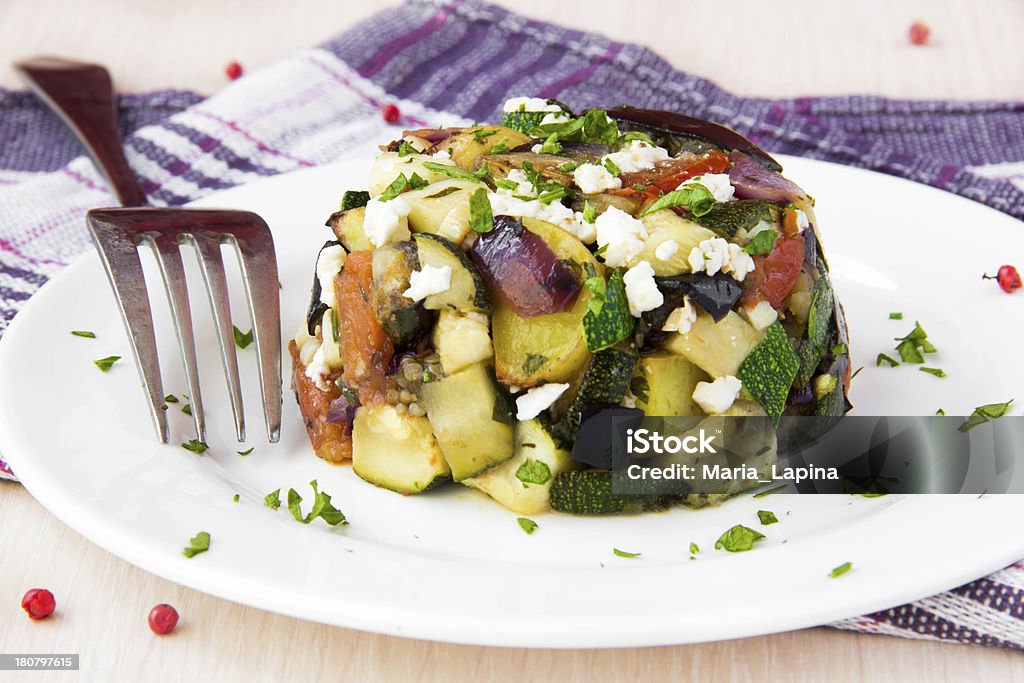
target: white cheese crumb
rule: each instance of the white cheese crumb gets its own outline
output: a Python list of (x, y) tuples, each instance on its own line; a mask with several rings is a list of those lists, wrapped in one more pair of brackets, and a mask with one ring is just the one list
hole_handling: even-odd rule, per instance
[(658, 260), (667, 261), (678, 252), (680, 247), (677, 241), (671, 240), (667, 240), (658, 245), (658, 246), (655, 250), (655, 256)]
[(542, 143), (536, 143), (538, 144), (534, 144), (531, 148), (531, 151), (535, 154), (540, 154), (542, 153), (543, 145)]
[(654, 168), (656, 162), (670, 158), (666, 149), (652, 145), (640, 140), (631, 140), (628, 146), (616, 152), (605, 155), (602, 160), (610, 160), (624, 173), (634, 172)]
[(439, 267), (423, 264), (421, 270), (411, 272), (410, 277), (410, 287), (402, 295), (414, 301), (419, 301), (430, 295), (447, 291), (451, 285), (452, 268), (446, 265)]
[(596, 194), (607, 190), (622, 188), (621, 179), (612, 175), (604, 165), (585, 163), (577, 167), (573, 173), (573, 180), (584, 194)]
[(664, 301), (663, 295), (657, 287), (654, 277), (654, 271), (649, 262), (641, 261), (623, 274), (623, 280), (630, 312), (635, 317), (639, 318), (643, 312), (652, 310), (661, 305)]
[(619, 406), (625, 408), (636, 408), (637, 397), (631, 392), (628, 388), (620, 402)]
[(555, 402), (569, 387), (569, 383), (547, 383), (530, 389), (524, 394), (516, 398), (517, 412), (517, 419), (521, 421), (533, 419)]
[(510, 113), (519, 111), (532, 112), (561, 112), (562, 110), (560, 106), (556, 104), (550, 104), (544, 99), (540, 98), (518, 97), (506, 99), (503, 108), (503, 112)]
[(681, 189), (688, 185), (695, 184), (699, 184), (705, 187), (713, 196), (716, 202), (726, 202), (733, 199), (734, 189), (730, 182), (728, 174), (705, 174), (688, 179), (681, 184), (677, 189)]
[(714, 237), (701, 242), (691, 250), (687, 260), (693, 273), (705, 271), (708, 275), (714, 275), (720, 271), (729, 274), (737, 281), (743, 281), (748, 273), (753, 271), (755, 267), (753, 260), (739, 245), (731, 243), (721, 237)]
[(758, 330), (762, 330), (766, 329), (774, 323), (778, 318), (778, 313), (769, 302), (761, 300), (754, 307), (745, 307), (744, 311), (749, 322)]
[(378, 247), (388, 243), (407, 240), (411, 237), (406, 218), (412, 209), (409, 204), (403, 197), (399, 196), (387, 201), (373, 200), (366, 205), (363, 227), (367, 237), (374, 246)]
[(743, 383), (735, 376), (727, 375), (716, 379), (712, 382), (698, 382), (692, 396), (693, 400), (708, 414), (721, 414), (730, 408), (738, 397)]
[(316, 385), (321, 391), (329, 391), (329, 386), (325, 379), (330, 371), (326, 361), (326, 353), (322, 344), (317, 347), (315, 354), (307, 365), (305, 373)]
[(609, 266), (618, 267), (625, 266), (628, 262), (641, 253), (648, 235), (646, 228), (642, 222), (629, 214), (614, 206), (610, 206), (595, 220), (596, 238), (598, 246), (605, 249), (602, 258)]
[(583, 220), (581, 212), (575, 212), (557, 201), (545, 204), (537, 200), (523, 200), (513, 196), (511, 192), (499, 189), (498, 193), (488, 193), (493, 215), (536, 218), (553, 224), (575, 235), (583, 242), (587, 244), (595, 242), (596, 236), (596, 230), (594, 224), (587, 223)]
[(796, 219), (798, 230), (802, 231), (810, 227), (809, 219), (806, 213), (802, 210), (796, 209)]
[(661, 331), (676, 332), (686, 334), (689, 332), (697, 318), (697, 313), (696, 308), (692, 303), (689, 298), (684, 296), (683, 306), (675, 309), (670, 313), (663, 326)]
[(524, 171), (520, 169), (512, 169), (507, 176), (507, 180), (516, 183), (517, 187), (515, 190), (511, 190), (503, 188), (498, 188), (498, 192), (510, 195), (514, 194), (518, 195), (533, 196), (537, 196), (530, 181)]
[(444, 162), (451, 161), (451, 152), (447, 149), (441, 149), (431, 155), (431, 159), (440, 162)]
[(346, 253), (343, 247), (338, 244), (321, 250), (316, 265), (316, 273), (321, 288), (320, 299), (322, 303), (330, 307), (334, 306), (336, 302), (334, 286), (334, 279), (343, 268), (346, 258)]
[(545, 125), (557, 123), (564, 123), (569, 121), (570, 117), (560, 110), (559, 111), (546, 114), (541, 121), (541, 125)]

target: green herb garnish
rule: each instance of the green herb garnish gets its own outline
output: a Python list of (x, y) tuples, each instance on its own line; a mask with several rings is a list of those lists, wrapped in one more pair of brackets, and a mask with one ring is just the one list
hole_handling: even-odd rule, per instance
[(472, 194), (469, 201), (470, 213), (469, 225), (474, 232), (481, 233), (486, 233), (492, 231), (494, 227), (494, 222), (493, 215), (486, 188), (481, 187)]
[(904, 363), (924, 363), (924, 358), (923, 353), (932, 353), (936, 352), (936, 348), (928, 341), (927, 334), (921, 326), (919, 322), (917, 322), (914, 329), (905, 337), (895, 338), (899, 343), (896, 348)]
[(195, 454), (200, 455), (207, 451), (209, 447), (207, 444), (197, 439), (193, 439), (189, 441), (182, 443), (181, 447)]
[(614, 145), (619, 137), (617, 123), (608, 117), (605, 111), (595, 109), (589, 109), (584, 116), (554, 123), (544, 124), (535, 127), (528, 132), (531, 137), (546, 138), (552, 134), (557, 133), (561, 141), (568, 141)]
[(193, 415), (192, 411), (191, 406), (190, 404), (186, 404), (181, 408), (181, 412), (185, 414), (186, 415), (191, 416)]
[(547, 357), (540, 354), (528, 354), (522, 365), (523, 372), (527, 375), (532, 375), (542, 366), (547, 362)]
[(846, 344), (842, 343), (838, 343), (833, 345), (831, 349), (832, 354), (835, 356), (846, 354), (848, 350)]
[(548, 191), (543, 192), (538, 196), (538, 200), (543, 204), (549, 204), (555, 200), (559, 200), (566, 196), (567, 192), (565, 186), (558, 186), (557, 189), (553, 189)]
[(779, 235), (774, 229), (765, 229), (756, 233), (748, 245), (744, 248), (744, 252), (753, 255), (762, 255), (772, 253)]
[(588, 311), (595, 316), (600, 314), (604, 306), (606, 300), (607, 284), (603, 276), (597, 274), (593, 265), (586, 262), (585, 267), (587, 277), (583, 284), (584, 288), (591, 292), (592, 295), (588, 302)]
[(597, 208), (587, 200), (585, 200), (582, 216), (584, 222), (591, 224), (595, 223), (597, 216)]
[(281, 505), (280, 496), (280, 488), (265, 495), (264, 500), (265, 506), (275, 510), (279, 509)]
[(411, 145), (408, 141), (402, 140), (397, 151), (398, 157), (404, 157), (417, 154), (419, 153), (417, 149)]
[(616, 556), (626, 558), (635, 558), (640, 557), (642, 553), (634, 553), (621, 550), (617, 548), (613, 548), (613, 551)]
[(547, 483), (551, 478), (550, 468), (545, 462), (528, 458), (520, 465), (515, 474), (516, 478), (522, 482), (524, 488), (527, 488), (529, 484), (541, 485)]
[(108, 372), (115, 363), (122, 358), (119, 356), (110, 356), (93, 361), (96, 366), (103, 372)]
[(84, 338), (95, 339), (96, 337), (95, 333), (90, 331), (74, 330), (69, 333), (75, 336)]
[(735, 553), (748, 551), (752, 549), (755, 542), (766, 537), (759, 532), (742, 525), (736, 525), (731, 528), (722, 534), (715, 544), (715, 548)]
[(232, 325), (235, 345), (241, 349), (245, 349), (253, 343), (254, 339), (254, 334), (253, 329), (246, 333), (242, 333), (237, 326)]
[(208, 551), (210, 545), (211, 537), (209, 532), (201, 531), (189, 540), (189, 546), (183, 549), (183, 553), (187, 558), (191, 558), (201, 553)]
[(681, 206), (687, 208), (694, 216), (699, 217), (707, 214), (716, 203), (714, 196), (704, 185), (697, 183), (690, 183), (681, 188), (663, 195), (642, 213), (642, 217), (663, 209)]
[(831, 578), (837, 578), (849, 572), (852, 568), (852, 562), (846, 562), (830, 570), (828, 576)]
[(941, 369), (937, 368), (926, 367), (922, 367), (918, 370), (933, 375), (940, 378), (944, 378), (948, 375)]
[(309, 513), (303, 516), (300, 505), (303, 499), (295, 489), (289, 489), (287, 496), (287, 506), (294, 519), (299, 522), (308, 525), (315, 519), (319, 517), (330, 526), (347, 525), (348, 523), (343, 513), (332, 505), (330, 495), (318, 490), (317, 480), (313, 479), (310, 483), (314, 493), (314, 500), (313, 505)]
[(495, 186), (499, 188), (504, 189), (511, 191), (515, 191), (518, 190), (518, 183), (506, 178), (495, 180)]
[(779, 521), (775, 514), (772, 511), (760, 510), (756, 512), (761, 524), (766, 526), (777, 523)]
[(239, 494), (235, 494), (233, 497), (233, 502), (238, 503), (240, 500), (240, 496)]
[(890, 312), (889, 315), (889, 319), (892, 320), (902, 320), (903, 318), (903, 313), (901, 312)]
[(689, 552), (692, 554), (696, 554), (700, 552), (699, 546), (695, 543), (694, 542), (690, 542), (689, 547)]
[(499, 142), (490, 148), (490, 154), (496, 154), (507, 153), (509, 150), (507, 139), (503, 139)]
[(255, 447), (250, 447), (249, 449), (242, 451), (236, 451), (237, 455), (244, 457), (247, 456), (253, 452), (254, 448)]
[(442, 164), (436, 162), (428, 161), (423, 163), (423, 167), (428, 170), (446, 175), (451, 178), (479, 182), (487, 175), (488, 169), (486, 165), (474, 173), (464, 170), (454, 165)]
[(517, 521), (519, 525), (523, 530), (526, 534), (531, 535), (537, 530), (538, 524), (532, 520), (524, 517), (519, 517)]
[(482, 143), (485, 138), (492, 136), (497, 133), (496, 129), (479, 128), (472, 131), (472, 133), (476, 142), (480, 142)]
[(170, 394), (166, 396), (165, 395), (164, 400), (166, 403), (175, 404), (179, 402), (179, 400), (175, 395), (171, 394)]
[(571, 173), (577, 169), (578, 165), (574, 162), (570, 161), (562, 164), (557, 168), (564, 173)]
[(638, 131), (629, 131), (621, 135), (620, 135), (616, 143), (616, 147), (620, 148), (630, 141), (638, 140), (644, 142), (653, 147), (656, 146), (648, 134)]
[(1000, 418), (1004, 416), (1015, 399), (1011, 399), (1004, 403), (996, 403), (979, 406), (975, 408), (970, 417), (961, 424), (958, 429), (961, 432), (966, 432), (974, 428), (991, 420)]
[(876, 359), (876, 366), (881, 366), (883, 362), (889, 363), (890, 367), (895, 367), (900, 365), (900, 362), (889, 356), (883, 353), (879, 353)]
[(603, 162), (603, 165), (610, 174), (615, 177), (620, 177), (622, 173), (621, 169), (609, 158), (606, 157)]

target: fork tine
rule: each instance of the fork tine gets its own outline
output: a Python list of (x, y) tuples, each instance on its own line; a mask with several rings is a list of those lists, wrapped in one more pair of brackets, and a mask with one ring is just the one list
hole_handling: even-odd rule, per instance
[(114, 226), (104, 221), (101, 212), (92, 211), (87, 214), (87, 225), (115, 295), (126, 330), (131, 350), (145, 391), (148, 397), (152, 416), (159, 440), (162, 444), (169, 441), (168, 424), (152, 316), (142, 268), (135, 242)]
[(191, 313), (184, 271), (181, 258), (179, 236), (173, 233), (155, 234), (149, 233), (142, 238), (153, 248), (157, 258), (174, 320), (190, 393), (192, 414), (195, 425), (198, 440), (205, 442), (205, 420), (199, 380)]
[(217, 330), (222, 360), (228, 386), (238, 442), (245, 442), (244, 412), (237, 356), (235, 345), (230, 304), (223, 261), (221, 253), (221, 241), (209, 236), (192, 234), (188, 240), (199, 253), (199, 261), (206, 286)]
[(273, 239), (265, 222), (255, 214), (251, 214), (251, 223), (260, 229), (235, 232), (233, 240), (238, 253), (252, 319), (254, 336), (258, 358), (264, 410), (269, 441), (274, 443), (279, 441), (280, 436), (282, 405), (282, 386), (279, 276)]

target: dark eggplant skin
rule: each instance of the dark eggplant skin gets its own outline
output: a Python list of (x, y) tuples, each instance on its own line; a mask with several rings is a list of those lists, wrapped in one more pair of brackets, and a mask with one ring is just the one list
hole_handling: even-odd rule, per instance
[(336, 240), (330, 240), (325, 242), (318, 252), (316, 261), (314, 265), (313, 284), (311, 290), (311, 295), (306, 317), (307, 331), (311, 336), (315, 336), (316, 332), (316, 327), (321, 324), (322, 317), (329, 307), (321, 301), (322, 289), (317, 272), (317, 267), (321, 251), (325, 249), (334, 246), (341, 246), (341, 242)]
[(623, 106), (603, 110), (611, 117), (620, 123), (620, 128), (627, 127), (632, 130), (651, 131), (680, 136), (712, 143), (714, 147), (743, 152), (768, 169), (778, 172), (782, 172), (782, 166), (753, 142), (736, 132), (717, 123), (669, 111), (639, 108)]
[(644, 351), (653, 348), (667, 335), (661, 329), (671, 312), (683, 305), (684, 297), (689, 296), (691, 301), (708, 312), (716, 322), (722, 319), (735, 305), (743, 293), (742, 285), (726, 274), (719, 273), (713, 276), (700, 273), (688, 275), (669, 277), (656, 277), (655, 282), (663, 297), (662, 305), (652, 310), (643, 313), (637, 328), (637, 343)]

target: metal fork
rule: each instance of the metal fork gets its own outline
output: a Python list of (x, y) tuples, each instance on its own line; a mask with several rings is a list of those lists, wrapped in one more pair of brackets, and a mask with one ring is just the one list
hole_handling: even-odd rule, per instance
[(213, 313), (239, 442), (245, 441), (244, 413), (226, 277), (220, 246), (232, 245), (239, 259), (253, 328), (268, 438), (272, 442), (279, 441), (282, 403), (279, 279), (273, 240), (268, 225), (254, 212), (212, 209), (169, 209), (147, 207), (147, 199), (125, 157), (117, 127), (117, 115), (111, 77), (103, 66), (45, 57), (18, 62), (14, 68), (37, 95), (69, 125), (106, 178), (124, 208), (99, 208), (87, 212), (87, 223), (118, 303), (140, 378), (149, 401), (158, 438), (165, 444), (169, 439), (165, 400), (151, 309), (138, 248), (143, 245), (153, 249), (168, 298), (190, 392), (191, 409), (198, 439), (205, 442), (205, 419), (197, 365), (194, 333), (180, 245), (189, 245), (195, 249)]

